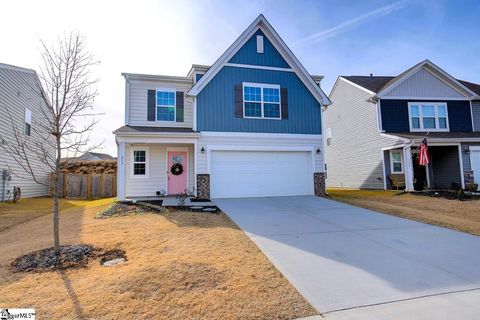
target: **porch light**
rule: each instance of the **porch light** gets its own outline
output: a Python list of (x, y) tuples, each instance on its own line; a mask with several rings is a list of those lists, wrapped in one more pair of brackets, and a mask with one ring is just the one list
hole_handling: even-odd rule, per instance
[(464, 149), (464, 150), (468, 155), (470, 152), (469, 145), (468, 147), (467, 145)]
[(201, 153), (205, 153), (205, 149), (202, 145), (201, 151), (200, 149)]
[(322, 153), (321, 152), (320, 148), (317, 148), (316, 153), (318, 154)]

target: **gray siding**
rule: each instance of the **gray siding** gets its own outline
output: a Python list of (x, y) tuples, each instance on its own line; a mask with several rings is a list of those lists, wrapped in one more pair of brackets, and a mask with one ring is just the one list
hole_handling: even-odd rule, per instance
[(429, 148), (432, 161), (433, 179), (430, 183), (436, 188), (451, 188), (453, 182), (461, 185), (460, 162), (459, 163), (458, 146), (443, 146), (437, 147), (433, 146)]
[(474, 131), (480, 131), (480, 101), (472, 101), (472, 115), (473, 121)]
[[(32, 110), (32, 135), (26, 138), (28, 148), (33, 151), (35, 143), (36, 131), (41, 137), (49, 136), (48, 132), (42, 132), (38, 124), (46, 121), (43, 117), (42, 109), (46, 108), (46, 104), (41, 94), (37, 76), (34, 71), (0, 64), (0, 138), (8, 142), (14, 141), (14, 128), (16, 128), (22, 135), (24, 131), (25, 109)], [(36, 183), (12, 158), (5, 150), (0, 147), (0, 174), (3, 169), (10, 169), (13, 174), (12, 180), (7, 183), (7, 190), (12, 191), (14, 186), (19, 186), (22, 191), (22, 197), (28, 197), (48, 195), (48, 186)], [(47, 184), (50, 167), (39, 159), (36, 154), (32, 151), (29, 158), (36, 174), (41, 182)], [(0, 185), (0, 193), (3, 192)], [(55, 153), (52, 148), (52, 155)]]
[[(382, 148), (400, 144), (398, 140), (385, 137), (380, 134), (377, 124), (377, 105), (369, 101), (372, 95), (348, 83), (340, 78), (329, 96), (333, 102), (324, 113), (324, 125), (326, 129), (331, 128), (332, 132), (332, 142), (330, 146), (326, 146), (326, 159), (328, 174), (327, 187), (380, 189), (384, 188), (384, 178)], [(387, 167), (390, 162), (386, 162)]]
[(470, 159), (470, 153), (466, 152), (466, 148), (468, 147), (475, 146), (480, 146), (480, 142), (476, 143), (462, 143), (461, 145), (462, 155), (462, 159), (463, 167), (464, 171), (472, 170)]
[(445, 83), (428, 71), (424, 69), (420, 69), (420, 70), (391, 91), (385, 96), (402, 97), (423, 97), (427, 98), (438, 97), (463, 97), (463, 95)]

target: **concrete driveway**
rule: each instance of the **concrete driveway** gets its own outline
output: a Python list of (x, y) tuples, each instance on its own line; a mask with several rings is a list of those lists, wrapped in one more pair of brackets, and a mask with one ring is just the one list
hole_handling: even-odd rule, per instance
[(328, 319), (480, 319), (480, 237), (391, 216), (321, 198), (305, 196), (301, 197), (250, 198), (236, 199), (215, 199), (216, 204), (244, 230), (276, 266), (305, 297), (316, 308)]

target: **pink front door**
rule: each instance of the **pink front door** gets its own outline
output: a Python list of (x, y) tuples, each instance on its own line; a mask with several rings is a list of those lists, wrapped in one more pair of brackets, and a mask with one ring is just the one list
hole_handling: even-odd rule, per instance
[[(183, 192), (187, 189), (188, 163), (188, 155), (186, 151), (168, 151), (167, 155), (168, 157), (168, 163), (167, 172), (168, 182), (167, 191), (169, 195), (173, 195), (178, 194)], [(183, 170), (183, 172), (176, 171), (174, 167), (175, 163), (176, 164), (180, 164)], [(179, 169), (178, 165), (175, 168)]]

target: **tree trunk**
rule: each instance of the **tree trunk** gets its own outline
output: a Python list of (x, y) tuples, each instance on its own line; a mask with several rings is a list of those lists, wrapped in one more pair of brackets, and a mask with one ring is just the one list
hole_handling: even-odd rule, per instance
[(54, 241), (54, 249), (57, 255), (60, 251), (59, 223), (59, 204), (60, 180), (60, 176), (61, 172), (60, 168), (61, 154), (60, 138), (56, 136), (57, 152), (55, 171), (55, 176), (54, 201), (53, 223)]

